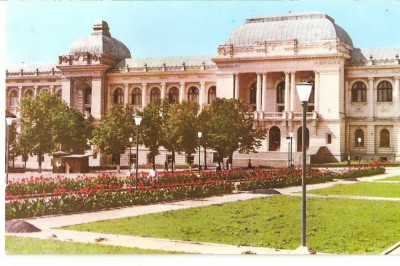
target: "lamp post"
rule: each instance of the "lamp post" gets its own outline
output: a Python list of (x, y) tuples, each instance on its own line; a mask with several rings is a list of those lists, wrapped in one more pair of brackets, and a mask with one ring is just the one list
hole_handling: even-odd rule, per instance
[(293, 132), (290, 132), (289, 136), (290, 138), (290, 167), (293, 166), (293, 158), (292, 154), (293, 144), (292, 146), (293, 142), (293, 134), (294, 136)]
[(306, 134), (306, 111), (308, 102), (312, 88), (312, 84), (303, 81), (302, 83), (295, 84), (298, 92), (299, 98), (302, 104), (303, 109), (302, 124), (302, 246), (306, 248), (306, 140), (305, 136)]
[(199, 174), (201, 172), (200, 165), (200, 154), (201, 142), (202, 132), (198, 132), (199, 142), (199, 161), (198, 168)]
[(290, 137), (286, 137), (288, 144), (288, 163), (287, 164), (289, 168), (291, 166), (290, 153)]
[(7, 130), (7, 144), (6, 161), (6, 179), (5, 181), (7, 185), (8, 183), (8, 168), (9, 160), (8, 162), (9, 154), (9, 140), (10, 128), (13, 122), (13, 118), (12, 117), (8, 117), (6, 118)]
[(131, 137), (129, 137), (129, 144), (130, 142), (129, 151), (129, 166), (130, 168), (132, 163), (131, 154), (131, 149), (133, 138)]
[(357, 140), (358, 140), (359, 152), (359, 167), (361, 164), (361, 160), (360, 149), (362, 138), (359, 137)]
[(136, 168), (135, 183), (136, 192), (138, 188), (137, 180), (138, 178), (138, 170), (139, 148), (139, 142), (138, 144), (139, 136), (139, 128), (142, 118), (140, 116), (136, 116), (135, 118), (135, 122), (137, 130), (136, 139)]

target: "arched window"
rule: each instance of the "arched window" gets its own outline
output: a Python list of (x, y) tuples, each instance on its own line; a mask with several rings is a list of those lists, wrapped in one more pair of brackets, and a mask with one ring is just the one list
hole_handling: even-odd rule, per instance
[(159, 88), (158, 87), (154, 87), (151, 89), (150, 98), (150, 102), (153, 102), (161, 98), (161, 92)]
[(390, 132), (386, 129), (382, 129), (380, 132), (380, 147), (390, 147)]
[(33, 97), (34, 94), (32, 90), (27, 90), (25, 94), (25, 97)]
[(280, 140), (281, 142), (280, 130), (277, 126), (273, 126), (269, 131), (269, 151), (279, 151), (280, 149)]
[(391, 102), (392, 100), (392, 86), (390, 82), (386, 81), (383, 81), (379, 83), (377, 89), (377, 101), (380, 102)]
[(87, 104), (91, 104), (92, 100), (92, 91), (90, 87), (87, 87), (84, 92), (84, 103)]
[(257, 92), (256, 83), (253, 83), (250, 88), (250, 104), (256, 104), (257, 95), (256, 92)]
[[(299, 127), (298, 131), (297, 129), (297, 150), (298, 152), (302, 151), (302, 127)], [(306, 128), (305, 141), (306, 146), (306, 150), (310, 149), (309, 148), (309, 132), (308, 128)]]
[[(355, 132), (355, 145), (356, 147), (361, 146), (359, 147), (364, 147), (364, 133), (362, 129), (357, 129)], [(361, 141), (359, 144), (358, 140), (360, 137)]]
[(352, 90), (351, 95), (352, 95), (351, 100), (353, 102), (366, 102), (366, 85), (362, 82), (357, 82), (352, 86)]
[(139, 88), (137, 87), (133, 89), (131, 96), (131, 104), (134, 105), (142, 105), (142, 90)]
[(124, 97), (123, 90), (121, 88), (117, 88), (114, 92), (114, 104), (124, 104)]
[(17, 106), (18, 104), (18, 95), (17, 91), (13, 90), (10, 94), (9, 100), (10, 98), (9, 106)]
[(170, 103), (174, 104), (179, 103), (179, 89), (177, 87), (173, 87), (169, 89), (168, 98)]
[(199, 103), (199, 91), (197, 87), (192, 86), (192, 87), (189, 88), (188, 95), (188, 101), (192, 102)]
[(57, 98), (62, 99), (62, 89), (61, 89), (57, 91), (56, 94)]
[(280, 104), (285, 102), (285, 82), (280, 82), (277, 87), (277, 96), (276, 101), (279, 105)]
[(39, 94), (45, 93), (49, 93), (50, 92), (46, 89), (42, 89)]
[(211, 86), (208, 91), (208, 104), (211, 104), (214, 100), (216, 97), (216, 86)]

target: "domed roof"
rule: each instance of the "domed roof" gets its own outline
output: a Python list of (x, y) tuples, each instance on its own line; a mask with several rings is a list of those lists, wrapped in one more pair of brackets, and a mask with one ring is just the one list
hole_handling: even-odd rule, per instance
[(107, 22), (101, 20), (94, 23), (92, 35), (81, 39), (73, 43), (69, 51), (69, 54), (83, 53), (86, 52), (92, 53), (103, 54), (114, 56), (121, 58), (130, 58), (131, 56), (129, 49), (121, 42), (111, 36)]
[(249, 46), (254, 45), (254, 42), (261, 41), (291, 40), (296, 39), (300, 43), (307, 43), (318, 42), (324, 40), (330, 40), (338, 38), (343, 42), (349, 45), (353, 46), (353, 43), (349, 35), (342, 28), (335, 24), (334, 19), (325, 14), (317, 12), (308, 12), (306, 13), (296, 13), (264, 16), (247, 19), (245, 24), (240, 26), (231, 33), (226, 42), (226, 44), (230, 44), (236, 46)]

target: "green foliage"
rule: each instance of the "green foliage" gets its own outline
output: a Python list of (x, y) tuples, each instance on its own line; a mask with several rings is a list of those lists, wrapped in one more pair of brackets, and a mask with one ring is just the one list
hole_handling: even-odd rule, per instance
[(351, 195), (362, 196), (379, 197), (400, 198), (400, 183), (382, 183), (366, 182), (362, 182), (358, 183), (346, 185), (343, 184), (334, 186), (329, 188), (314, 190), (308, 192), (312, 194), (327, 195)]
[(230, 162), (232, 159), (233, 152), (238, 150), (239, 152), (244, 153), (255, 152), (257, 148), (261, 146), (261, 140), (265, 137), (266, 133), (265, 130), (255, 123), (252, 113), (248, 107), (244, 102), (233, 99), (224, 99), (216, 98), (210, 106), (210, 111), (211, 115), (208, 117), (209, 139), (210, 147), (218, 152), (219, 158), (230, 156)]
[(119, 162), (120, 155), (124, 153), (129, 146), (129, 137), (133, 136), (136, 128), (134, 123), (134, 119), (131, 110), (127, 107), (124, 108), (123, 106), (117, 104), (112, 106), (108, 111), (104, 121), (97, 127), (93, 131), (93, 143), (100, 152), (108, 154), (117, 156)]

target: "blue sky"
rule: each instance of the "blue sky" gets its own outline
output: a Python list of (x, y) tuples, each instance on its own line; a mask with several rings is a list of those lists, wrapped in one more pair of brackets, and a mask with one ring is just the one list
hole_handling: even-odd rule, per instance
[(56, 1), (38, 2), (19, 2), (9, 1), (7, 5), (6, 34), (7, 63), (32, 62), (50, 62), (57, 61), (58, 56), (66, 54), (73, 42), (80, 38), (90, 35), (94, 21), (102, 19), (108, 22), (112, 36), (123, 42), (130, 50), (133, 57), (185, 56), (196, 55), (215, 55), (219, 44), (223, 44), (231, 32), (244, 22), (246, 18), (269, 14), (276, 14), (292, 12), (315, 11), (326, 13), (335, 19), (336, 23), (346, 30), (352, 38), (355, 47), (371, 47), (400, 46), (400, 1), (329, 1), (325, 2), (305, 1), (257, 1), (199, 2), (189, 1), (185, 2), (159, 1), (142, 2), (138, 1), (126, 1), (120, 2), (108, 1), (86, 2), (75, 1), (61, 2)]

